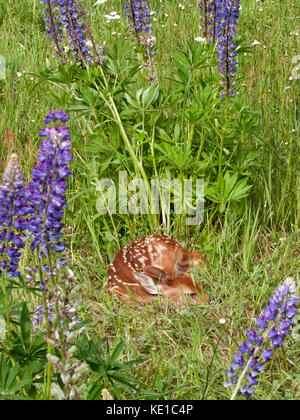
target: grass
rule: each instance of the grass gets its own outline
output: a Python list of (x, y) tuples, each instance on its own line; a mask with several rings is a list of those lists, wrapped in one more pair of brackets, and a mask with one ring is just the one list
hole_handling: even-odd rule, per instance
[[(242, 2), (239, 34), (246, 46), (257, 40), (261, 43), (240, 58), (238, 94), (256, 114), (259, 129), (249, 145), (259, 151), (256, 162), (255, 184), (242, 216), (238, 218), (230, 208), (214, 226), (206, 221), (200, 231), (180, 231), (170, 222), (169, 235), (177, 237), (205, 254), (207, 262), (199, 275), (199, 279), (213, 302), (203, 307), (180, 308), (160, 302), (138, 308), (130, 308), (111, 298), (103, 289), (107, 276), (107, 265), (118, 248), (131, 240), (151, 233), (140, 216), (124, 221), (123, 229), (112, 230), (109, 222), (96, 212), (94, 191), (90, 184), (93, 169), (97, 172), (97, 157), (88, 151), (89, 130), (83, 119), (72, 119), (71, 126), (74, 149), (73, 176), (69, 189), (69, 204), (65, 220), (69, 263), (76, 271), (83, 290), (82, 316), (91, 320), (88, 329), (88, 334), (96, 339), (106, 335), (112, 345), (120, 338), (127, 340), (123, 360), (141, 358), (146, 359), (133, 373), (159, 398), (208, 399), (225, 399), (231, 395), (223, 388), (224, 372), (230, 363), (232, 354), (243, 340), (246, 330), (255, 325), (255, 320), (275, 287), (287, 276), (294, 276), (299, 283), (300, 262), (299, 249), (299, 139), (297, 102), (299, 98), (299, 80), (291, 80), (292, 59), (299, 52), (299, 5), (291, 0), (277, 1), (260, 1), (248, 0)], [(39, 5), (29, 0), (17, 4), (14, 0), (8, 0), (0, 5), (0, 54), (6, 58), (6, 80), (0, 81), (0, 143), (1, 170), (5, 165), (9, 153), (16, 152), (20, 155), (24, 170), (27, 176), (34, 162), (39, 142), (38, 133), (43, 117), (52, 106), (50, 92), (60, 94), (59, 86), (52, 83), (36, 85), (36, 78), (30, 74), (50, 63), (55, 63), (44, 28)], [(186, 6), (182, 11), (173, 0), (158, 1), (150, 0), (155, 11), (154, 33), (157, 37), (157, 67), (161, 81), (172, 76), (172, 55), (182, 48), (186, 39), (192, 40), (200, 34), (198, 15), (193, 1), (181, 1)], [(262, 376), (254, 398), (259, 399), (300, 399), (299, 341), (289, 338)], [(112, 1), (96, 8), (88, 0), (83, 2), (90, 12), (89, 18), (98, 43), (105, 41), (108, 45), (129, 34), (124, 20), (106, 23), (103, 13), (114, 10), (122, 13), (121, 1)], [(123, 398), (135, 398), (136, 394), (123, 390)], [(159, 390), (160, 378), (166, 386), (166, 391)], [(247, 146), (249, 138), (241, 138)]]

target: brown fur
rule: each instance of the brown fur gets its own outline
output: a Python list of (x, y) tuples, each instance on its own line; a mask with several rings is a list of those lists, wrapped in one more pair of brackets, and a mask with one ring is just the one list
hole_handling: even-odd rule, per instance
[(192, 278), (185, 274), (195, 265), (198, 266), (204, 261), (204, 257), (196, 251), (189, 251), (181, 246), (179, 242), (166, 235), (153, 235), (136, 240), (126, 245), (118, 252), (113, 261), (108, 268), (108, 282), (106, 286), (107, 290), (111, 293), (116, 293), (125, 303), (130, 304), (135, 302), (145, 303), (157, 298), (159, 294), (167, 296), (174, 302), (181, 304), (183, 295), (187, 296), (191, 300), (199, 303), (203, 303), (209, 299), (201, 287), (201, 286), (193, 282)]

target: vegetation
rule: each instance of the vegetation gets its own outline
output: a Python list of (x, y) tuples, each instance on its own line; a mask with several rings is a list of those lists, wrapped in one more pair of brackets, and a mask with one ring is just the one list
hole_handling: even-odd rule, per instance
[[(299, 5), (291, 0), (277, 1), (242, 0), (237, 35), (237, 65), (235, 96), (221, 97), (222, 84), (218, 69), (218, 58), (213, 44), (195, 40), (202, 35), (197, 1), (150, 0), (152, 33), (156, 38), (152, 60), (154, 77), (150, 77), (145, 45), (137, 43), (128, 26), (121, 0), (103, 2), (83, 1), (96, 45), (100, 46), (103, 63), (78, 65), (69, 53), (67, 62), (55, 56), (45, 29), (41, 6), (34, 0), (8, 0), (0, 4), (0, 55), (6, 59), (5, 76), (0, 82), (0, 168), (3, 173), (11, 154), (17, 152), (26, 180), (35, 164), (40, 141), (38, 134), (49, 111), (62, 110), (71, 116), (67, 124), (71, 134), (73, 158), (68, 186), (63, 232), (67, 246), (64, 255), (77, 280), (69, 272), (69, 279), (80, 285), (81, 304), (77, 311), (85, 334), (76, 337), (76, 357), (84, 362), (84, 389), (67, 390), (56, 360), (56, 349), (48, 358), (50, 342), (43, 339), (43, 330), (31, 331), (34, 310), (42, 304), (39, 286), (29, 287), (24, 278), (25, 268), (36, 261), (28, 243), (24, 248), (19, 265), (22, 277), (6, 282), (8, 293), (0, 292), (0, 314), (7, 318), (8, 310), (11, 323), (7, 340), (1, 340), (0, 372), (0, 398), (50, 398), (49, 378), (63, 389), (68, 398), (102, 399), (104, 388), (117, 399), (229, 399), (232, 393), (223, 384), (232, 355), (243, 341), (275, 289), (287, 277), (294, 277), (299, 291), (299, 209), (299, 135), (298, 122), (299, 80), (296, 67), (299, 42)], [(196, 278), (213, 301), (206, 306), (176, 307), (163, 300), (139, 308), (126, 306), (106, 293), (103, 287), (107, 279), (107, 267), (120, 247), (132, 240), (153, 233), (165, 233), (180, 240), (183, 245), (205, 254), (206, 263)], [(196, 226), (186, 226), (186, 214), (167, 213), (163, 208), (159, 214), (101, 214), (97, 208), (98, 199), (97, 180), (110, 178), (118, 185), (120, 171), (127, 171), (128, 180), (138, 177), (149, 187), (152, 179), (205, 179), (205, 206), (203, 223)], [(252, 399), (300, 399), (299, 338), (296, 325), (293, 332), (277, 351), (261, 376)], [(119, 19), (105, 18), (112, 12), (118, 12)]]

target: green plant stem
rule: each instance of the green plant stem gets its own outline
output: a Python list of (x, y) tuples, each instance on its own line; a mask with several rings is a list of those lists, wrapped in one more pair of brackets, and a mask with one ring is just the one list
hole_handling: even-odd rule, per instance
[[(48, 360), (46, 371), (46, 394), (45, 399), (48, 400), (50, 399), (51, 385), (52, 366), (51, 365), (49, 361)], [(49, 320), (48, 307), (47, 305), (45, 293), (43, 292), (42, 296), (43, 306), (45, 310), (45, 318), (46, 328), (48, 332), (49, 330)], [(39, 270), (40, 282), (44, 281), (43, 280), (43, 274), (40, 263), (38, 266)], [(48, 342), (47, 344), (47, 350), (48, 354), (52, 354), (52, 347)]]
[[(152, 157), (154, 172), (157, 179), (159, 178), (155, 157), (154, 146), (155, 137), (156, 123), (156, 119), (153, 124), (151, 141), (150, 144), (150, 149)], [(163, 205), (164, 203), (162, 197), (161, 189), (159, 187), (159, 194), (161, 202), (162, 208), (162, 221), (165, 226), (166, 224), (166, 219), (164, 210)], [(156, 217), (156, 224), (158, 227), (158, 221)]]
[[(2, 289), (4, 300), (5, 307), (8, 308), (8, 299), (7, 295), (6, 286), (5, 276), (6, 270), (3, 270), (1, 278), (2, 288)], [(7, 308), (5, 312), (6, 326), (8, 337), (10, 334), (10, 318), (9, 311)]]
[(224, 140), (224, 134), (221, 135), (220, 148), (219, 154), (218, 167), (218, 178), (217, 185), (219, 189), (221, 181), (222, 175), (222, 160), (223, 156)]
[[(108, 92), (109, 107), (117, 124), (118, 124), (122, 138), (129, 153), (135, 167), (137, 173), (141, 175), (145, 182), (147, 187), (150, 207), (151, 207), (151, 190), (149, 181), (142, 164), (138, 159), (133, 149), (130, 141), (128, 137), (120, 116), (116, 106), (113, 98), (110, 92)], [(101, 66), (100, 69), (106, 89), (109, 90), (109, 86), (102, 68)], [(151, 215), (150, 219), (150, 227), (153, 229), (155, 225), (155, 219), (156, 219), (155, 215)], [(103, 94), (102, 97), (105, 99)]]
[(196, 159), (197, 163), (198, 162), (201, 156), (202, 152), (204, 146), (205, 138), (204, 134), (202, 134), (201, 140), (197, 154)]
[[(223, 130), (223, 132), (221, 134), (221, 138), (219, 155), (218, 172), (218, 179), (217, 184), (218, 188), (220, 187), (220, 183), (222, 178), (222, 166), (224, 142), (225, 135)], [(226, 106), (225, 123), (225, 127), (228, 120), (229, 103), (229, 99), (227, 96), (226, 101)]]
[[(43, 220), (43, 231), (46, 232), (47, 230), (46, 224), (47, 220), (47, 214), (50, 201), (51, 185), (47, 185), (44, 181), (43, 189), (48, 188), (47, 194), (46, 203), (44, 211)], [(46, 400), (50, 400), (51, 386), (52, 367), (49, 360), (47, 364), (46, 375), (47, 379), (46, 386)], [(48, 308), (45, 292), (44, 291), (42, 296), (43, 302), (43, 306), (45, 311), (45, 315), (46, 331), (49, 332), (50, 330), (50, 326)], [(45, 237), (48, 259), (48, 264), (50, 273), (53, 273), (53, 266), (51, 256), (51, 251), (49, 245), (48, 236), (46, 233)], [(58, 144), (55, 157), (52, 171), (51, 175), (53, 179), (56, 169), (59, 149)], [(43, 272), (41, 266), (41, 261), (37, 254), (40, 281), (42, 284), (44, 279)], [(52, 354), (52, 346), (47, 342), (47, 348), (48, 354)]]
[(194, 136), (195, 124), (191, 124), (191, 126), (189, 130), (187, 144), (187, 150), (190, 151), (191, 151), (192, 147), (193, 140)]

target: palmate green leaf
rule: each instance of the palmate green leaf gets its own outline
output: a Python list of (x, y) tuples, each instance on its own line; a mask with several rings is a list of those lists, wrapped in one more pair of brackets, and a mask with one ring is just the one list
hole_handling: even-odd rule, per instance
[(221, 179), (220, 188), (220, 194), (223, 200), (228, 198), (235, 185), (237, 181), (238, 175), (239, 174), (235, 173), (232, 175), (227, 171), (225, 174), (224, 178)]
[(126, 92), (124, 95), (125, 98), (128, 103), (133, 107), (139, 110), (141, 109), (141, 107), (138, 100), (134, 97), (131, 96)]
[(27, 348), (23, 344), (22, 338), (18, 336), (15, 336), (13, 346), (11, 353), (21, 366), (25, 368), (27, 366), (33, 371), (31, 372), (38, 373), (42, 369), (47, 362), (46, 356), (47, 352), (47, 347), (45, 342), (42, 336), (38, 336), (34, 338)]
[(104, 387), (104, 383), (98, 379), (96, 379), (88, 384), (87, 389), (85, 393), (84, 398), (86, 400), (102, 400), (101, 392)]
[(118, 342), (111, 352), (108, 343), (105, 347), (105, 351), (100, 350), (103, 345), (107, 340), (106, 336), (101, 340), (95, 342), (84, 337), (77, 344), (78, 350), (76, 356), (80, 359), (85, 361), (93, 372), (101, 379), (105, 377), (111, 381), (115, 381), (123, 385), (129, 386), (132, 383), (140, 383), (140, 381), (122, 372), (131, 369), (138, 364), (145, 361), (141, 359), (128, 361), (122, 363), (118, 362), (126, 343), (122, 340)]
[(68, 110), (73, 111), (88, 111), (93, 112), (99, 105), (102, 101), (101, 97), (96, 89), (89, 87), (90, 88), (85, 88), (80, 91), (75, 98), (74, 102), (72, 103), (68, 106)]
[(14, 311), (22, 306), (23, 305), (19, 303), (17, 304), (13, 304), (5, 306), (2, 306), (1, 304), (0, 311), (0, 315), (4, 316), (8, 310), (9, 311), (15, 310)]
[(107, 343), (107, 337), (104, 337), (98, 341), (90, 340), (85, 336), (83, 336), (80, 340), (76, 341), (76, 348), (77, 346), (78, 350), (76, 353), (76, 357), (81, 360), (85, 360), (88, 363), (96, 364), (101, 363), (103, 366), (104, 362), (103, 361), (101, 349), (103, 349), (103, 346), (106, 341)]
[(136, 389), (133, 384), (141, 385), (142, 383), (141, 381), (128, 375), (122, 374), (118, 372), (119, 373), (115, 372), (111, 373), (108, 373), (108, 378), (119, 383), (123, 385), (131, 387), (135, 389)]
[(230, 199), (233, 200), (239, 200), (246, 197), (247, 196), (249, 191), (252, 187), (252, 185), (248, 185), (247, 183), (247, 179), (243, 179), (239, 181), (238, 182), (232, 191), (230, 195)]
[(26, 303), (23, 303), (20, 319), (21, 339), (24, 346), (27, 351), (30, 347), (31, 329), (31, 323), (30, 316)]
[(159, 92), (160, 88), (154, 84), (153, 84), (146, 88), (141, 88), (137, 90), (135, 94), (131, 93), (125, 92), (124, 96), (127, 102), (133, 107), (137, 110), (144, 111), (148, 109), (158, 98), (159, 96)]
[(10, 361), (6, 361), (3, 352), (0, 356), (0, 399), (13, 399), (18, 398), (14, 394), (20, 390), (23, 386), (28, 384), (32, 382), (32, 379), (27, 377), (26, 379), (20, 379), (21, 373), (22, 375), (22, 370), (19, 364), (17, 362), (13, 367)]
[(144, 91), (142, 95), (141, 100), (142, 105), (145, 110), (149, 108), (157, 99), (159, 95), (159, 86), (153, 83), (152, 85), (145, 90)]
[(220, 198), (219, 193), (216, 186), (214, 185), (209, 185), (205, 186), (205, 197), (206, 197), (212, 201), (216, 203), (218, 203), (220, 202)]
[(170, 398), (170, 395), (177, 391), (181, 390), (187, 387), (185, 386), (187, 385), (182, 385), (175, 387), (171, 387), (171, 383), (174, 376), (175, 371), (173, 370), (169, 372), (167, 377), (163, 378), (159, 373), (155, 375), (151, 389), (152, 390), (142, 390), (142, 395), (143, 395), (148, 399), (152, 398), (155, 399), (163, 399)]
[(28, 74), (38, 77), (38, 82), (33, 86), (32, 90), (36, 88), (40, 83), (48, 81), (69, 85), (75, 82), (79, 79), (81, 74), (84, 70), (79, 66), (76, 63), (72, 64), (68, 63), (70, 64), (60, 65), (57, 67), (59, 68), (49, 67), (45, 69), (41, 69), (37, 72), (28, 72)]
[(19, 331), (13, 331), (11, 354), (23, 369), (29, 368), (32, 373), (39, 373), (47, 362), (46, 356), (47, 350), (47, 346), (43, 337), (39, 334), (35, 334), (32, 339), (31, 332), (32, 324), (30, 315), (26, 303), (22, 303), (22, 308), (20, 314), (20, 319), (19, 324), (20, 328)]
[(117, 344), (108, 360), (109, 364), (114, 365), (117, 361), (117, 360), (121, 354), (125, 345), (125, 342), (123, 341), (121, 341), (118, 343)]
[(155, 143), (154, 147), (161, 152), (161, 156), (157, 158), (160, 162), (164, 162), (176, 169), (181, 171), (189, 169), (189, 168), (198, 164), (194, 159), (192, 159), (190, 151), (186, 149), (185, 145), (175, 147), (168, 144), (164, 144), (160, 145)]
[(220, 185), (217, 183), (205, 185), (205, 197), (218, 204), (219, 204), (219, 212), (223, 213), (227, 205), (233, 201), (238, 201), (248, 196), (247, 195), (252, 187), (253, 186), (248, 184), (248, 180), (247, 176), (239, 180), (238, 179), (238, 172), (231, 175), (229, 171), (227, 171), (220, 181)]
[(19, 395), (6, 394), (2, 394), (1, 396), (0, 394), (0, 400), (30, 400), (30, 398), (21, 396)]
[[(18, 289), (20, 293), (27, 291), (28, 291), (28, 285), (24, 278), (22, 274), (18, 277), (14, 278), (9, 278), (8, 281), (6, 289), (7, 291), (11, 291), (14, 289)], [(39, 287), (32, 287), (31, 289), (30, 287), (30, 292), (36, 295), (40, 296), (40, 292)], [(14, 308), (16, 309), (21, 308), (23, 303), (21, 302), (16, 304), (15, 304)], [(0, 311), (3, 310), (1, 306)]]

